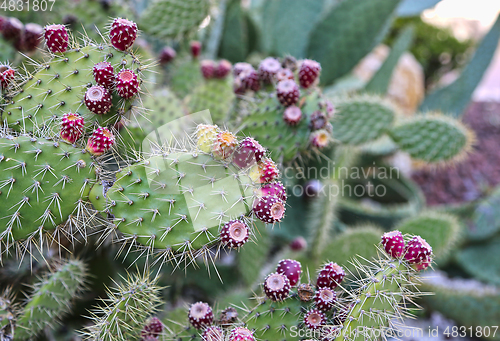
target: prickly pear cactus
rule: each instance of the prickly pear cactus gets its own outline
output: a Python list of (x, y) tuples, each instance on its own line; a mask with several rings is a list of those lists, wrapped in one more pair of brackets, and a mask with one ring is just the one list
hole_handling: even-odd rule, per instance
[(67, 52), (51, 55), (48, 61), (39, 65), (37, 73), (23, 75), (20, 81), (20, 87), (8, 96), (12, 98), (3, 110), (2, 118), (9, 127), (17, 131), (34, 131), (43, 126), (57, 127), (60, 117), (67, 112), (78, 113), (84, 117), (86, 127), (90, 128), (96, 123), (101, 126), (112, 125), (119, 121), (123, 115), (129, 116), (138, 109), (132, 105), (134, 98), (124, 99), (112, 92), (112, 106), (109, 112), (105, 114), (95, 114), (87, 108), (84, 102), (85, 92), (91, 86), (96, 84), (93, 73), (93, 68), (96, 63), (107, 61), (112, 64), (115, 73), (125, 69), (130, 69), (141, 78), (141, 73), (144, 68), (137, 57), (130, 52), (119, 51), (105, 42), (101, 43), (85, 42), (82, 47), (74, 40), (72, 47)]
[(0, 295), (0, 339), (11, 340), (14, 329), (15, 316), (17, 312), (14, 303), (14, 298), (11, 293), (11, 289), (5, 289)]
[(23, 340), (32, 339), (46, 327), (52, 328), (71, 308), (71, 302), (85, 289), (85, 284), (87, 272), (85, 264), (79, 260), (69, 260), (57, 265), (55, 269), (44, 276), (41, 281), (35, 284), (32, 296), (28, 298), (28, 302), (23, 308), (21, 313), (17, 319), (14, 340)]
[(81, 218), (84, 211), (84, 204), (95, 178), (95, 173), (93, 161), (88, 153), (83, 150), (67, 144), (41, 138), (35, 138), (23, 135), (18, 137), (10, 136), (0, 138), (0, 195), (3, 199), (2, 219), (0, 223), (0, 238), (7, 247), (14, 242), (25, 239), (35, 239), (46, 232), (54, 229), (68, 220), (77, 220)]
[(214, 122), (218, 124), (224, 124), (227, 120), (227, 115), (232, 109), (234, 103), (235, 97), (232, 86), (231, 80), (229, 79), (215, 79), (205, 80), (194, 89), (193, 89), (192, 93), (187, 96), (186, 101), (187, 106), (192, 114), (193, 113), (208, 109)]

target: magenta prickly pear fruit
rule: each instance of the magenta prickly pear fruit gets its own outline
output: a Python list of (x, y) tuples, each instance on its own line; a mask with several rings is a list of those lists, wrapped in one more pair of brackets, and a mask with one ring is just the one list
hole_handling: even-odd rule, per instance
[(264, 290), (267, 297), (274, 301), (281, 301), (288, 297), (289, 291), (290, 293), (291, 285), (289, 279), (284, 274), (276, 273), (270, 273), (264, 281)]
[(111, 108), (112, 104), (112, 99), (111, 95), (107, 89), (100, 85), (96, 85), (91, 87), (87, 90), (85, 94), (84, 99), (86, 105), (89, 110), (96, 114), (105, 114), (109, 112)]
[(244, 89), (246, 90), (257, 91), (260, 89), (260, 83), (258, 73), (252, 68), (250, 69), (246, 69), (241, 72), (238, 76)]
[(114, 85), (115, 79), (114, 70), (112, 65), (108, 62), (99, 62), (95, 64), (93, 68), (93, 72), (94, 78), (97, 84), (109, 89)]
[(165, 46), (161, 51), (159, 55), (159, 60), (160, 64), (164, 65), (170, 63), (176, 56), (176, 52), (172, 47), (168, 46)]
[(282, 69), (280, 62), (276, 59), (272, 57), (267, 57), (260, 62), (258, 70), (259, 76), (261, 81), (265, 83), (271, 83), (276, 80), (275, 79), (276, 74)]
[(289, 244), (290, 249), (297, 252), (304, 250), (306, 247), (307, 249), (307, 242), (305, 238), (301, 236), (300, 236), (296, 238)]
[(431, 256), (432, 252), (432, 248), (424, 239), (419, 236), (415, 236), (409, 241), (405, 248), (404, 252), (404, 256), (407, 261), (412, 264), (420, 264), (418, 263), (428, 262)]
[(290, 282), (291, 287), (295, 286), (299, 282), (301, 274), (302, 274), (301, 263), (295, 260), (289, 259), (285, 259), (280, 261), (279, 262), (277, 268), (277, 272), (286, 276)]
[(214, 77), (215, 70), (216, 66), (216, 63), (212, 60), (202, 60), (200, 64), (201, 73), (205, 79), (210, 79)]
[(139, 92), (139, 83), (137, 75), (133, 71), (129, 69), (125, 69), (121, 71), (116, 75), (115, 84), (116, 91), (119, 96), (125, 99), (131, 98)]
[(273, 160), (269, 158), (266, 158), (261, 160), (258, 165), (260, 174), (260, 181), (261, 183), (265, 183), (270, 182), (277, 179), (279, 176), (279, 172), (278, 168), (276, 164)]
[(332, 289), (328, 288), (318, 288), (318, 289), (315, 296), (315, 304), (317, 308), (318, 309), (324, 312), (328, 312), (329, 311), (333, 308), (336, 301), (336, 295), (334, 291)]
[(345, 272), (341, 266), (337, 265), (337, 263), (329, 262), (331, 263), (327, 263), (319, 273), (317, 280), (316, 287), (321, 288), (325, 287), (327, 288), (334, 289), (341, 283), (345, 276)]
[(402, 255), (405, 248), (405, 244), (403, 236), (400, 231), (395, 230), (390, 232), (384, 233), (381, 239), (382, 244), (386, 252), (394, 258), (398, 258)]
[(42, 26), (34, 23), (29, 23), (25, 25), (24, 30), (22, 34), (18, 39), (16, 46), (18, 50), (30, 52), (34, 51), (38, 46), (41, 40), (44, 31)]
[(221, 242), (226, 245), (232, 248), (237, 248), (243, 245), (248, 241), (249, 237), (249, 229), (246, 223), (240, 220), (231, 220), (222, 227), (220, 234)]
[(276, 83), (284, 80), (294, 80), (294, 75), (292, 71), (288, 69), (284, 68), (284, 69), (279, 70), (275, 76)]
[(293, 105), (297, 103), (299, 99), (300, 93), (298, 85), (292, 80), (283, 80), (278, 83), (276, 87), (276, 91), (277, 97), (281, 104), (285, 106), (289, 106)]
[(49, 50), (53, 53), (63, 53), (67, 51), (69, 43), (69, 37), (65, 25), (56, 24), (54, 25), (49, 25), (45, 27), (45, 33), (44, 33), (46, 44)]
[(191, 41), (190, 43), (190, 47), (191, 53), (193, 57), (193, 58), (197, 58), (200, 56), (201, 52), (202, 45), (201, 44), (199, 41)]
[(310, 142), (312, 146), (317, 148), (320, 149), (327, 147), (329, 145), (331, 138), (330, 139), (330, 134), (327, 130), (323, 129), (321, 129), (315, 131), (311, 133), (310, 138)]
[(429, 257), (427, 260), (422, 262), (422, 263), (413, 264), (413, 267), (418, 271), (422, 271), (426, 269), (430, 266), (432, 260)]
[(280, 222), (284, 215), (286, 209), (283, 201), (278, 198), (274, 196), (265, 196), (257, 200), (253, 210), (257, 217), (263, 222), (272, 224), (278, 222)]
[(24, 26), (22, 22), (18, 19), (13, 17), (10, 17), (5, 20), (3, 24), (2, 31), (3, 37), (7, 40), (14, 40), (19, 38), (22, 34)]
[(6, 64), (1, 64), (0, 62), (0, 85), (2, 89), (5, 89), (8, 85), (14, 78), (15, 74), (15, 71), (10, 65)]
[(237, 137), (232, 133), (228, 131), (223, 131), (218, 133), (213, 142), (212, 147), (212, 153), (215, 158), (221, 160), (229, 158), (233, 153), (238, 145)]
[(213, 313), (211, 307), (207, 303), (203, 302), (198, 302), (193, 304), (192, 304), (189, 310), (188, 317), (191, 325), (197, 329), (201, 329), (209, 326), (213, 323), (213, 317), (214, 319)]
[(242, 327), (237, 327), (232, 330), (229, 336), (229, 337), (228, 341), (256, 341), (254, 335), (253, 337), (253, 332), (246, 328)]
[(300, 85), (304, 88), (308, 88), (312, 86), (318, 78), (320, 74), (321, 70), (321, 66), (317, 61), (306, 59), (302, 61), (299, 72), (299, 81)]
[(247, 137), (240, 143), (238, 147), (233, 156), (233, 163), (240, 168), (246, 168), (258, 162), (260, 162), (265, 153), (265, 149), (254, 139), (250, 137)]
[(153, 337), (155, 338), (159, 336), (163, 330), (163, 323), (156, 317), (151, 317), (141, 332), (141, 336), (143, 339), (147, 337)]
[(291, 126), (294, 126), (298, 124), (302, 118), (302, 111), (298, 106), (292, 105), (291, 105), (284, 110), (283, 117), (284, 122)]
[(100, 128), (95, 129), (92, 134), (90, 138), (88, 139), (86, 148), (91, 154), (95, 156), (99, 156), (103, 154), (107, 151), (114, 145), (115, 141), (115, 137), (108, 129), (103, 127), (98, 127)]
[(7, 20), (7, 18), (3, 16), (0, 16), (0, 32), (2, 32), (4, 25)]
[(124, 51), (131, 47), (136, 39), (138, 30), (136, 23), (122, 18), (115, 18), (112, 23), (110, 31), (109, 36), (112, 46), (116, 48), (117, 50)]
[(263, 185), (260, 189), (262, 196), (275, 196), (280, 199), (284, 201), (288, 200), (287, 199), (286, 190), (284, 186), (281, 182), (277, 181), (279, 182), (274, 182)]
[(223, 331), (220, 327), (216, 326), (210, 326), (203, 331), (202, 336), (201, 336), (203, 341), (223, 341), (225, 340)]
[(75, 143), (81, 136), (84, 131), (84, 118), (78, 114), (69, 112), (63, 115), (62, 119), (60, 135), (61, 139), (71, 144)]
[(325, 314), (321, 311), (317, 309), (312, 309), (307, 312), (304, 317), (304, 324), (305, 324), (307, 328), (314, 330), (321, 328), (326, 322), (326, 318)]
[(232, 64), (228, 61), (226, 60), (223, 60), (219, 61), (214, 71), (214, 77), (218, 79), (224, 79), (229, 74), (230, 74), (232, 68)]
[(233, 65), (233, 75), (235, 76), (239, 76), (243, 71), (248, 70), (253, 70), (253, 68), (251, 64), (244, 62), (239, 62)]

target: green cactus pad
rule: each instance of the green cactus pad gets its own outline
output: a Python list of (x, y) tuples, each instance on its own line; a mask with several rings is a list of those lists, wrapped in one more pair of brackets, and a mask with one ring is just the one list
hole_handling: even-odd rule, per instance
[(480, 280), (490, 284), (500, 286), (500, 263), (496, 261), (500, 255), (500, 236), (497, 236), (484, 243), (471, 244), (457, 252), (456, 257), (456, 264), (469, 274)]
[(252, 208), (254, 183), (246, 174), (230, 165), (226, 165), (208, 155), (184, 152), (174, 152), (163, 156), (155, 156), (143, 162), (119, 171), (116, 176), (117, 180), (107, 193), (107, 205), (102, 195), (103, 191), (102, 186), (93, 186), (90, 197), (92, 203), (101, 211), (105, 206), (113, 216), (117, 227), (125, 236), (145, 246), (151, 246), (157, 249), (173, 250), (175, 252), (187, 252), (200, 249), (217, 241), (219, 237), (219, 226), (233, 219), (248, 215)]
[(143, 30), (150, 35), (160, 39), (174, 38), (197, 30), (202, 21), (209, 15), (210, 2), (207, 0), (156, 0), (150, 4), (142, 14), (140, 22)]
[(185, 100), (191, 114), (193, 113), (208, 109), (213, 121), (218, 124), (224, 124), (227, 120), (227, 115), (232, 108), (235, 97), (232, 85), (231, 77), (227, 77), (227, 79), (220, 80), (216, 79), (210, 80), (206, 80), (197, 86)]
[(115, 287), (108, 291), (107, 298), (103, 300), (103, 305), (95, 308), (91, 313), (91, 318), (94, 324), (86, 328), (83, 332), (84, 338), (92, 340), (113, 341), (134, 340), (139, 339), (141, 331), (148, 317), (153, 314), (161, 303), (160, 294), (161, 288), (156, 285), (156, 281), (149, 278), (149, 275), (137, 275), (130, 276), (121, 283), (115, 283)]
[(153, 92), (143, 100), (143, 105), (147, 112), (145, 116), (140, 119), (140, 124), (145, 132), (149, 132), (165, 124), (180, 118), (186, 115), (187, 110), (181, 100), (168, 88), (162, 88)]
[(0, 138), (0, 196), (3, 202), (0, 215), (0, 239), (7, 243), (27, 238), (55, 228), (66, 221), (71, 216), (79, 214), (78, 208), (80, 204), (87, 196), (95, 178), (93, 167), (93, 162), (89, 154), (82, 150), (66, 144), (40, 138), (36, 139), (26, 136)]
[(458, 121), (442, 115), (435, 114), (416, 117), (395, 126), (389, 133), (392, 139), (396, 142), (400, 149), (409, 153), (412, 158), (429, 163), (443, 163), (452, 162), (464, 156), (470, 150), (473, 139), (473, 134), (463, 125)]
[(310, 122), (310, 115), (315, 111), (321, 110), (320, 105), (322, 97), (317, 91), (303, 97), (299, 102), (304, 104), (301, 106), (302, 114), (302, 119), (297, 125), (292, 127), (285, 123), (283, 119), (283, 113), (285, 109), (278, 101), (274, 94), (267, 96), (261, 100), (252, 108), (248, 114), (242, 117), (240, 130), (242, 134), (253, 137), (260, 141), (261, 145), (270, 151), (272, 156), (277, 160), (284, 162), (291, 161), (300, 155), (307, 155), (310, 151), (310, 137), (311, 131), (309, 126)]
[(124, 100), (113, 92), (113, 106), (108, 114), (96, 115), (88, 109), (83, 101), (84, 95), (88, 85), (96, 85), (92, 71), (94, 64), (104, 61), (109, 61), (113, 65), (116, 74), (120, 69), (132, 69), (136, 73), (141, 70), (141, 64), (135, 56), (127, 52), (121, 52), (108, 45), (88, 45), (83, 47), (70, 50), (63, 54), (54, 56), (47, 62), (41, 65), (35, 74), (25, 76), (26, 80), (21, 89), (15, 94), (10, 102), (4, 109), (2, 119), (7, 122), (8, 126), (17, 131), (36, 131), (40, 126), (47, 125), (57, 130), (58, 124), (57, 118), (68, 112), (78, 113), (84, 117), (86, 128), (92, 127), (95, 121), (101, 126), (117, 123), (122, 115), (129, 114), (133, 109), (132, 100)]
[(361, 96), (353, 99), (336, 102), (336, 108), (338, 111), (332, 120), (334, 138), (345, 144), (358, 145), (373, 141), (382, 136), (392, 125), (395, 118), (395, 111), (378, 97)]
[(65, 314), (70, 310), (72, 301), (79, 295), (84, 288), (86, 276), (86, 266), (81, 260), (69, 260), (57, 266), (55, 270), (43, 277), (41, 281), (35, 284), (34, 291), (16, 322), (15, 336), (14, 340), (31, 340), (46, 327), (52, 328), (61, 318)]
[(198, 85), (202, 83), (203, 79), (200, 69), (200, 65), (198, 60), (192, 60), (185, 56), (185, 59), (178, 58), (179, 61), (175, 60), (170, 76), (170, 86), (172, 90), (179, 98), (183, 98), (192, 92)]

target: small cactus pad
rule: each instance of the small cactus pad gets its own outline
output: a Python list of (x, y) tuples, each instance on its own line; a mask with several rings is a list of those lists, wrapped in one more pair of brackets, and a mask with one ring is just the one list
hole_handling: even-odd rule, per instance
[(97, 46), (95, 44), (69, 50), (63, 54), (54, 55), (49, 61), (39, 66), (39, 70), (33, 75), (24, 75), (25, 81), (17, 92), (13, 94), (12, 100), (5, 106), (2, 118), (12, 128), (17, 131), (34, 131), (38, 127), (54, 123), (67, 112), (77, 113), (84, 117), (87, 129), (96, 121), (102, 126), (118, 122), (122, 116), (131, 110), (131, 100), (125, 101), (113, 92), (113, 102), (110, 111), (105, 114), (97, 115), (88, 109), (83, 100), (88, 87), (96, 84), (93, 73), (94, 64), (105, 61), (111, 63), (115, 69), (115, 73), (122, 69), (133, 69), (136, 74), (140, 72), (140, 64), (137, 58), (131, 54), (118, 51), (112, 47), (102, 44)]
[(229, 77), (225, 79), (215, 79), (205, 80), (199, 84), (185, 100), (191, 114), (193, 113), (208, 109), (209, 110), (213, 121), (218, 124), (224, 124), (227, 120), (227, 116), (231, 108), (232, 108), (235, 97), (232, 87), (232, 83)]
[[(210, 155), (184, 152), (174, 152), (164, 156), (154, 156), (140, 163), (121, 170), (116, 176), (117, 180), (107, 193), (107, 208), (115, 217), (114, 221), (121, 232), (145, 246), (182, 252), (199, 249), (218, 240), (220, 230), (225, 223), (249, 215), (252, 209), (254, 185), (247, 175), (233, 166), (213, 159)], [(91, 195), (91, 202), (100, 209), (104, 208), (101, 186), (94, 186)]]
[(77, 214), (78, 203), (86, 199), (95, 177), (93, 169), (93, 162), (89, 154), (66, 143), (34, 138), (26, 136), (0, 138), (0, 197), (3, 202), (0, 215), (0, 240), (8, 243), (34, 236), (46, 230), (51, 230), (68, 219), (70, 215)]
[(412, 158), (429, 163), (441, 163), (452, 162), (464, 156), (470, 149), (474, 139), (473, 134), (463, 125), (458, 121), (443, 115), (422, 115), (404, 122), (390, 130), (390, 136), (402, 150), (408, 152)]
[(337, 112), (332, 120), (333, 132), (333, 137), (343, 143), (353, 145), (358, 145), (372, 141), (383, 135), (392, 125), (395, 118), (395, 111), (381, 100), (375, 97), (362, 96), (358, 98), (354, 98), (336, 103)]
[(86, 274), (87, 270), (85, 264), (79, 260), (69, 260), (57, 265), (56, 269), (43, 277), (41, 281), (35, 284), (33, 294), (29, 297), (27, 305), (23, 308), (21, 313), (16, 322), (15, 336), (13, 340), (23, 340), (32, 339), (46, 327), (52, 328), (71, 307), (71, 301), (75, 299), (83, 290), (85, 286)]

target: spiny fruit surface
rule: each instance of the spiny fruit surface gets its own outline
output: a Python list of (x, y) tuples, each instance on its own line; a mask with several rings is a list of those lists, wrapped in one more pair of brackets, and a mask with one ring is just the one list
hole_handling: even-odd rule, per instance
[(213, 323), (213, 312), (211, 308), (207, 303), (203, 302), (198, 302), (191, 305), (188, 315), (190, 323), (194, 327), (198, 329), (209, 326)]
[(273, 224), (281, 221), (284, 216), (285, 212), (285, 206), (283, 201), (278, 198), (274, 196), (265, 196), (255, 201), (257, 202), (254, 208), (254, 212), (257, 217), (263, 222)]
[(246, 137), (240, 144), (233, 156), (233, 163), (242, 168), (246, 168), (261, 161), (261, 160), (265, 153), (265, 149), (254, 139), (250, 137)]
[(137, 37), (137, 31), (138, 31), (136, 23), (126, 19), (120, 18), (115, 18), (112, 23), (111, 28), (109, 33), (109, 37), (112, 45), (117, 49), (121, 51), (125, 51), (127, 49), (132, 46)]
[(175, 50), (171, 47), (169, 46), (165, 46), (161, 51), (159, 57), (160, 64), (164, 65), (169, 63), (173, 60), (174, 60), (177, 54)]
[(325, 314), (321, 311), (317, 309), (312, 309), (305, 314), (304, 319), (304, 323), (306, 327), (310, 329), (315, 330), (322, 328), (326, 323), (326, 318)]
[(238, 146), (238, 142), (235, 135), (228, 131), (220, 131), (216, 136), (213, 142), (212, 147), (212, 152), (215, 158), (220, 160), (229, 158), (233, 153)]
[(96, 114), (104, 115), (110, 111), (112, 104), (112, 99), (111, 95), (107, 89), (100, 85), (96, 85), (89, 88), (85, 93), (84, 101), (85, 99), (85, 104), (89, 110)]
[(402, 254), (405, 248), (405, 244), (403, 236), (400, 231), (395, 230), (390, 232), (385, 233), (382, 237), (382, 244), (386, 252), (390, 255), (395, 258), (399, 258)]
[(13, 40), (17, 39), (21, 36), (24, 25), (22, 23), (19, 19), (13, 17), (9, 17), (3, 24), (2, 31), (3, 37), (7, 40)]
[(267, 183), (273, 181), (279, 177), (279, 172), (278, 168), (276, 164), (272, 159), (268, 158), (263, 158), (258, 164), (259, 171), (260, 173), (260, 182), (265, 183)]
[(200, 66), (201, 72), (204, 78), (206, 79), (210, 79), (214, 77), (215, 70), (216, 66), (216, 63), (212, 60), (204, 60), (200, 62)]
[(116, 91), (119, 95), (119, 96), (123, 98), (128, 99), (136, 95), (139, 91), (139, 81), (137, 76), (132, 69), (125, 69), (117, 73), (115, 80), (115, 85)]
[(95, 78), (96, 83), (106, 88), (110, 88), (113, 86), (115, 78), (113, 66), (108, 62), (99, 62), (94, 65), (93, 70), (94, 80)]
[(229, 75), (231, 72), (232, 67), (231, 63), (227, 60), (220, 60), (217, 65), (214, 71), (214, 77), (220, 79), (222, 79)]
[(141, 332), (141, 336), (144, 338), (149, 337), (155, 337), (155, 338), (159, 336), (163, 330), (163, 324), (160, 319), (159, 319), (155, 316), (150, 319), (146, 324)]
[(300, 85), (304, 88), (308, 88), (312, 86), (318, 78), (321, 71), (321, 67), (319, 63), (313, 60), (306, 59), (302, 61), (299, 71), (299, 79)]
[(302, 118), (302, 112), (300, 108), (294, 105), (291, 105), (284, 110), (283, 117), (284, 122), (291, 126), (295, 126), (299, 123)]
[(224, 332), (220, 327), (216, 326), (210, 326), (205, 329), (202, 334), (202, 340), (205, 341), (225, 341)]
[(279, 262), (277, 268), (277, 272), (284, 275), (289, 279), (291, 287), (292, 286), (294, 286), (299, 282), (301, 274), (302, 274), (301, 263), (295, 260), (289, 259), (284, 259), (280, 261)]
[(122, 115), (131, 114), (132, 99), (124, 101), (118, 96), (113, 96), (113, 106), (107, 114), (96, 115), (86, 107), (83, 102), (88, 85), (94, 83), (93, 67), (97, 62), (106, 61), (111, 63), (116, 71), (127, 68), (136, 70), (141, 68), (139, 60), (134, 56), (128, 53), (121, 53), (111, 47), (96, 44), (70, 50), (62, 55), (56, 55), (46, 63), (40, 66), (39, 70), (32, 75), (28, 75), (20, 90), (16, 90), (10, 103), (4, 108), (3, 117), (9, 126), (17, 131), (33, 131), (44, 125), (49, 126), (56, 125), (58, 119), (68, 112), (78, 113), (85, 118), (86, 130), (90, 130), (96, 122), (101, 126), (115, 123), (120, 120)]
[(287, 276), (281, 273), (275, 272), (277, 273), (272, 273), (267, 276), (264, 281), (263, 288), (264, 286), (264, 291), (267, 297), (274, 301), (281, 301), (285, 299), (288, 295), (291, 288), (290, 281)]
[(334, 289), (341, 283), (345, 276), (345, 272), (342, 267), (335, 263), (331, 262), (325, 265), (319, 272), (317, 280), (317, 284), (316, 284), (318, 288), (325, 287), (332, 289)]
[(260, 62), (258, 71), (259, 73), (260, 79), (265, 83), (271, 83), (275, 81), (277, 73), (282, 69), (280, 62), (276, 59), (272, 57), (268, 57), (266, 58)]
[(424, 239), (419, 236), (414, 236), (407, 244), (404, 252), (404, 256), (407, 261), (412, 264), (417, 264), (429, 261), (432, 254), (432, 248)]
[[(274, 182), (263, 185), (260, 189), (260, 192), (262, 196), (274, 196), (284, 201), (287, 199), (286, 190), (283, 184), (279, 181)], [(299, 266), (300, 268), (300, 264), (299, 262)]]
[(300, 93), (298, 85), (292, 80), (283, 80), (278, 83), (276, 87), (276, 91), (277, 97), (281, 104), (287, 107), (293, 105), (297, 103), (299, 99)]
[(248, 226), (244, 221), (240, 220), (231, 220), (222, 227), (220, 234), (222, 243), (232, 248), (237, 248), (243, 245), (248, 241), (250, 232)]
[(2, 64), (4, 63), (0, 64), (0, 85), (1, 89), (5, 89), (14, 78), (15, 74), (15, 70), (8, 64)]
[(254, 333), (248, 329), (243, 327), (238, 327), (232, 330), (231, 331), (229, 337), (229, 341), (254, 341), (256, 340), (254, 336), (253, 335)]
[(26, 238), (36, 231), (43, 232), (53, 229), (67, 220), (70, 215), (77, 214), (76, 210), (81, 199), (85, 200), (95, 179), (95, 175), (92, 169), (93, 163), (89, 154), (68, 144), (25, 136), (0, 138), (0, 196), (3, 202), (1, 210), (0, 233), (4, 241), (21, 240)]
[(336, 294), (332, 289), (328, 288), (318, 288), (318, 289), (315, 296), (315, 304), (318, 309), (324, 312), (331, 311), (334, 306), (336, 299)]
[(86, 148), (89, 153), (95, 156), (99, 156), (103, 154), (109, 150), (115, 143), (115, 138), (112, 132), (108, 128), (104, 127), (99, 127), (93, 131), (92, 135), (88, 139)]
[(82, 116), (69, 112), (71, 113), (64, 114), (62, 119), (60, 137), (65, 141), (71, 144), (75, 143), (82, 135), (84, 131), (84, 120)]
[(19, 39), (20, 48), (17, 50), (31, 52), (35, 50), (38, 46), (41, 40), (44, 30), (40, 25), (33, 23), (29, 23), (25, 25), (23, 33)]
[(54, 25), (49, 25), (45, 27), (45, 34), (44, 32), (46, 44), (49, 50), (53, 53), (62, 53), (67, 51), (69, 43), (69, 36), (66, 27), (63, 25), (56, 24)]

